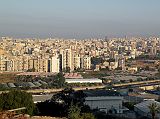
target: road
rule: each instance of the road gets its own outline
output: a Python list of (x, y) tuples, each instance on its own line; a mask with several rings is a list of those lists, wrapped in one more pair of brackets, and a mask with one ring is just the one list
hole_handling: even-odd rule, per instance
[[(64, 89), (35, 89), (33, 90), (27, 90), (27, 92), (35, 94), (33, 93), (54, 93), (62, 91)], [(93, 86), (91, 87), (79, 87), (73, 88), (75, 91), (80, 90), (93, 89), (101, 89), (106, 87), (104, 86)]]
[[(26, 92), (34, 94), (41, 93), (54, 93), (62, 91), (64, 89), (60, 88), (62, 89), (38, 89), (26, 90)], [(105, 88), (105, 85), (101, 86), (97, 86), (85, 87), (80, 87), (72, 88), (77, 91), (77, 90), (81, 90), (92, 89), (100, 89)], [(6, 93), (9, 91), (0, 91), (0, 95), (2, 93)]]
[(151, 80), (147, 81), (141, 81), (137, 82), (139, 81), (135, 82), (127, 83), (118, 84), (114, 84), (113, 86), (114, 88), (118, 88), (122, 87), (122, 88), (130, 86), (135, 86), (136, 87), (141, 86), (145, 85), (143, 86), (148, 85), (152, 85), (159, 84), (160, 82), (160, 80)]

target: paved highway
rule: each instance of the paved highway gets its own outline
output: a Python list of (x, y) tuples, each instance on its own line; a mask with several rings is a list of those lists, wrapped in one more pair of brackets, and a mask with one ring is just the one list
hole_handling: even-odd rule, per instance
[[(62, 91), (64, 89), (34, 89), (30, 90), (26, 90), (26, 92), (34, 94), (41, 93), (54, 93)], [(96, 86), (86, 87), (82, 87), (72, 88), (75, 90), (80, 90), (93, 89), (100, 89), (105, 88), (105, 85), (101, 86)], [(0, 95), (2, 93), (6, 93), (9, 91), (0, 91)]]

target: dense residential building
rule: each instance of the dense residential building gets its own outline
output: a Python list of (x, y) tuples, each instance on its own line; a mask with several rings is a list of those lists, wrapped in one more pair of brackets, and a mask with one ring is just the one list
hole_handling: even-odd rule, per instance
[[(58, 72), (63, 71), (72, 72), (76, 70), (81, 70), (79, 69), (88, 70), (92, 69), (95, 70), (99, 70), (102, 68), (108, 68), (109, 70), (122, 69), (120, 70), (130, 69), (130, 67), (126, 66), (126, 61), (130, 59), (134, 59), (140, 56), (144, 57), (148, 56), (152, 58), (159, 56), (160, 50), (160, 39), (155, 37), (145, 38), (134, 38), (136, 37), (128, 38), (111, 38), (107, 40), (101, 39), (86, 39), (82, 40), (68, 39), (57, 39), (59, 38), (51, 39), (53, 38), (45, 39), (16, 39), (7, 37), (3, 37), (0, 41), (0, 72), (6, 71), (21, 72), (25, 71), (46, 72)], [(91, 62), (92, 58), (100, 58), (104, 61), (98, 64), (94, 64)]]
[(89, 56), (84, 56), (82, 59), (82, 68), (85, 69), (91, 69), (91, 57)]
[(51, 61), (51, 72), (55, 72), (56, 73), (60, 72), (60, 59), (57, 53), (56, 55), (52, 56)]
[(72, 54), (71, 49), (64, 49), (66, 50), (61, 50), (60, 53), (62, 56), (62, 69), (65, 70), (68, 68), (71, 70), (69, 71), (73, 71), (74, 70), (72, 64)]

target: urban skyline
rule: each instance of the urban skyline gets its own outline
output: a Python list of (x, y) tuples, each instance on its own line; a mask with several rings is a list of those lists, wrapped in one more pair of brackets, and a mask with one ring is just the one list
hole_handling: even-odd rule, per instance
[(160, 0), (83, 0), (0, 0), (0, 119), (160, 119), (160, 30), (160, 6)]

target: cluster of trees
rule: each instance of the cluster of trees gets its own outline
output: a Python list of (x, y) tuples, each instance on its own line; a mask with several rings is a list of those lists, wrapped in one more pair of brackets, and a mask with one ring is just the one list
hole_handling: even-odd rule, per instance
[(58, 73), (57, 75), (53, 76), (50, 77), (45, 79), (45, 81), (49, 82), (49, 86), (52, 88), (64, 88), (68, 86), (66, 82), (65, 84), (65, 76), (64, 78), (63, 73)]
[(6, 110), (10, 110), (13, 109), (25, 107), (26, 109), (19, 112), (22, 113), (26, 113), (32, 115), (35, 113), (36, 113), (36, 107), (34, 103), (33, 104), (32, 96), (31, 94), (21, 91), (15, 90), (13, 90), (7, 93), (4, 93), (0, 94), (0, 111)]
[(124, 102), (123, 105), (124, 106), (128, 108), (130, 110), (134, 110), (134, 105), (137, 103), (133, 102)]
[[(28, 82), (28, 81), (32, 82), (41, 80), (47, 82), (47, 84), (42, 84), (41, 86), (37, 87), (34, 88), (63, 88), (68, 86), (66, 82), (65, 84), (65, 79), (62, 73), (58, 73), (57, 75), (53, 75), (48, 77), (41, 77), (27, 76), (17, 76), (15, 80), (17, 82)], [(22, 87), (19, 89), (25, 89), (23, 90), (28, 89), (31, 87)]]
[(72, 105), (69, 107), (68, 114), (68, 118), (71, 119), (95, 119), (95, 116), (91, 113), (81, 113), (81, 108), (77, 105), (70, 104)]
[(23, 82), (21, 81), (26, 82), (34, 80), (34, 77), (30, 75), (25, 75), (27, 76), (23, 75), (20, 75), (16, 76), (15, 80), (14, 78), (15, 82)]
[(157, 113), (160, 112), (160, 107), (155, 103), (151, 103), (148, 107), (150, 111), (150, 113), (152, 117), (152, 119), (155, 119)]
[(102, 112), (96, 109), (95, 110), (91, 110), (90, 107), (84, 104), (85, 99), (86, 95), (82, 92), (84, 91), (75, 91), (70, 88), (67, 88), (53, 96), (51, 100), (39, 103), (36, 105), (38, 109), (40, 117), (41, 116), (46, 116), (62, 117), (66, 117), (69, 119), (125, 119), (123, 118), (115, 117), (112, 115), (108, 115), (104, 112)]
[(84, 105), (84, 101), (85, 95), (83, 92), (84, 91), (79, 91), (75, 92), (74, 90), (70, 88), (67, 88), (65, 89), (59, 93), (58, 92), (55, 96), (54, 94), (52, 98), (50, 101), (40, 102), (42, 103), (37, 103), (37, 107), (39, 111), (39, 115), (45, 116), (46, 115), (60, 117), (66, 117), (70, 119), (94, 119), (94, 115), (92, 114), (90, 109), (89, 106)]

